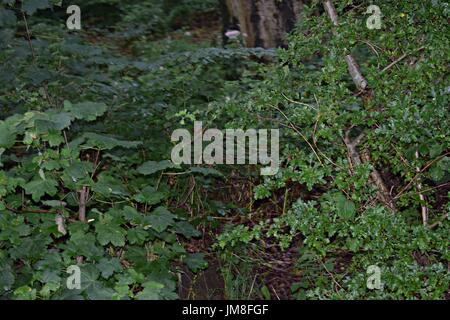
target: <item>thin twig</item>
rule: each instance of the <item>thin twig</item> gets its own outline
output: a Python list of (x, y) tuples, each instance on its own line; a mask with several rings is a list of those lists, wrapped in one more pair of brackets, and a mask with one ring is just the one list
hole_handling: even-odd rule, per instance
[(288, 101), (292, 103), (304, 106), (317, 110), (316, 108), (311, 105), (298, 101), (294, 101), (296, 100), (291, 99), (288, 97), (283, 93), (280, 94)]
[(323, 162), (322, 161), (318, 155), (314, 148), (308, 140), (296, 127), (290, 120), (284, 112), (276, 106), (271, 106), (280, 112), (283, 116), (289, 123), (289, 127), (299, 134), (302, 138), (309, 146), (314, 153), (317, 158), (322, 166), (323, 166)]
[(435, 228), (444, 222), (448, 217), (448, 213), (447, 213), (445, 214), (444, 214), (442, 218), (438, 221), (429, 226), (430, 229), (434, 229)]
[[(421, 207), (422, 222), (424, 226), (427, 226), (428, 222), (428, 209), (426, 205), (425, 203), (424, 205), (425, 199), (425, 197), (422, 192), (422, 184), (419, 182), (417, 185), (418, 194), (421, 201), (422, 202)], [(416, 149), (415, 155), (416, 159), (419, 159), (419, 153)], [(416, 167), (416, 172), (419, 173), (420, 173), (420, 167)]]
[(26, 17), (26, 16), (23, 10), (21, 10), (21, 12), (25, 25), (27, 38), (30, 49), (32, 54), (33, 60), (37, 59), (36, 58), (35, 52), (33, 46), (32, 47), (31, 34), (28, 25), (28, 23)]
[[(380, 73), (383, 73), (388, 70), (395, 65), (400, 62), (412, 53), (406, 53), (391, 63), (382, 70), (381, 71)], [(417, 49), (413, 52), (417, 52), (422, 50), (426, 47), (421, 47)]]
[(399, 198), (405, 191), (409, 189), (409, 188), (421, 174), (425, 171), (432, 165), (436, 162), (440, 160), (445, 157), (445, 156), (450, 155), (450, 152), (448, 152), (436, 158), (428, 163), (418, 172), (416, 174), (408, 184), (393, 198), (395, 199)]

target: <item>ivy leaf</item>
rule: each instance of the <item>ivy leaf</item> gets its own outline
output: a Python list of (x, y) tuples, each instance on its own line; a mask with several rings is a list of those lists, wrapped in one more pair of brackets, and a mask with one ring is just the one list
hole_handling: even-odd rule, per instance
[(76, 228), (71, 228), (73, 225), (69, 225), (69, 230), (71, 237), (67, 244), (62, 244), (61, 247), (66, 250), (64, 253), (70, 257), (80, 255), (87, 257), (90, 259), (95, 259), (103, 255), (103, 251), (102, 248), (96, 245), (95, 236), (92, 234), (87, 234), (80, 230), (78, 230), (88, 225), (84, 223), (79, 223)]
[(60, 145), (64, 142), (64, 138), (62, 136), (59, 131), (51, 130), (48, 134), (44, 139), (44, 140), (49, 142), (50, 147), (56, 147)]
[(40, 280), (44, 283), (49, 283), (54, 282), (52, 283), (57, 283), (61, 282), (61, 277), (59, 276), (59, 272), (55, 270), (48, 269), (43, 272), (42, 277)]
[(84, 265), (81, 270), (81, 290), (85, 292), (90, 300), (104, 300), (111, 299), (114, 293), (112, 289), (104, 287), (99, 280), (99, 272), (95, 266), (91, 265)]
[(128, 221), (136, 225), (141, 223), (143, 216), (134, 208), (129, 206), (125, 206), (123, 209), (123, 217)]
[(119, 179), (102, 173), (98, 177), (97, 181), (93, 187), (93, 191), (101, 194), (107, 197), (111, 197), (112, 195), (125, 196), (129, 195), (127, 191)]
[(93, 133), (86, 133), (82, 136), (88, 140), (83, 146), (88, 148), (106, 150), (110, 150), (117, 147), (120, 147), (128, 149), (135, 148), (143, 143), (136, 141), (129, 141), (119, 140), (115, 138), (110, 136)]
[(22, 8), (28, 15), (32, 15), (39, 9), (46, 9), (51, 7), (51, 6), (48, 1), (49, 0), (23, 0), (22, 4)]
[(99, 271), (100, 271), (103, 278), (107, 279), (113, 275), (114, 273), (122, 270), (122, 266), (119, 259), (115, 257), (111, 259), (103, 258), (102, 258), (96, 266)]
[(353, 218), (356, 212), (356, 208), (355, 204), (351, 201), (347, 200), (347, 198), (343, 195), (341, 193), (337, 193), (335, 197), (336, 205), (338, 212), (339, 216), (344, 219), (347, 220)]
[(66, 170), (66, 173), (75, 181), (88, 177), (91, 172), (92, 174), (93, 168), (94, 170), (92, 162), (80, 161), (79, 162), (75, 162), (70, 165)]
[(2, 271), (0, 274), (0, 292), (10, 290), (15, 281), (15, 279), (14, 275), (11, 270), (10, 266), (6, 266), (8, 267), (6, 269), (3, 265), (2, 267)]
[(16, 299), (21, 300), (35, 300), (37, 295), (37, 293), (36, 289), (32, 289), (31, 287), (25, 285), (20, 287), (15, 290), (14, 291), (14, 295)]
[(59, 112), (57, 113), (49, 111), (47, 113), (43, 114), (40, 113), (35, 115), (34, 121), (34, 125), (38, 133), (47, 133), (53, 130), (58, 132), (70, 126), (73, 119), (70, 113), (64, 112)]
[(184, 261), (190, 270), (194, 272), (204, 269), (208, 267), (208, 263), (204, 258), (204, 254), (202, 253), (195, 253), (187, 256)]
[(442, 144), (435, 144), (430, 147), (429, 152), (431, 158), (434, 158), (440, 155), (443, 151), (443, 149), (444, 149)]
[(140, 203), (145, 203), (149, 205), (154, 205), (159, 203), (168, 196), (167, 195), (167, 194), (157, 191), (155, 187), (150, 186), (146, 186), (142, 191), (142, 192), (134, 197), (135, 200)]
[(35, 201), (39, 201), (43, 195), (47, 194), (53, 196), (58, 192), (57, 188), (58, 184), (57, 181), (51, 179), (43, 180), (39, 179), (41, 180), (34, 180), (30, 182), (25, 185), (25, 190), (26, 194), (32, 195), (32, 199)]
[(15, 144), (16, 139), (16, 135), (15, 128), (7, 123), (3, 121), (0, 121), (0, 148), (4, 148), (7, 149), (11, 147)]
[(146, 162), (139, 167), (138, 167), (137, 171), (141, 174), (146, 175), (150, 175), (157, 172), (165, 170), (169, 168), (176, 168), (179, 167), (171, 162), (172, 161), (167, 160), (166, 160), (158, 162), (154, 161), (150, 161)]
[(85, 102), (73, 104), (68, 101), (64, 101), (64, 110), (71, 113), (76, 119), (89, 121), (93, 121), (104, 114), (107, 110), (106, 104), (102, 103), (89, 102)]
[(131, 228), (133, 229), (129, 229), (127, 233), (127, 238), (130, 244), (143, 244), (146, 239), (148, 233), (149, 232), (141, 228)]
[(181, 234), (187, 238), (198, 237), (201, 233), (197, 230), (189, 223), (185, 221), (180, 221), (175, 224), (175, 232), (179, 234)]
[(175, 216), (171, 213), (164, 207), (158, 207), (148, 216), (146, 217), (145, 222), (149, 224), (151, 228), (160, 233), (167, 229), (167, 227), (173, 224)]
[(139, 300), (160, 300), (161, 298), (161, 292), (164, 287), (165, 287), (164, 284), (158, 282), (152, 281), (150, 281), (143, 284), (144, 290), (137, 294), (136, 297)]
[(96, 229), (97, 239), (102, 246), (104, 246), (110, 243), (118, 247), (123, 247), (125, 244), (125, 233), (123, 229), (119, 226), (110, 224), (105, 224), (101, 222), (96, 224)]

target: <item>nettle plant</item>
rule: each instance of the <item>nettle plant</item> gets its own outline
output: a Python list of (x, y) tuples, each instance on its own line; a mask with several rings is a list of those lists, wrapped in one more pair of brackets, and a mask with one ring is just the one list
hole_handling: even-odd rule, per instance
[[(0, 279), (0, 296), (23, 299), (55, 298), (124, 299), (176, 299), (176, 270), (173, 262), (184, 261), (191, 270), (196, 271), (207, 266), (201, 254), (188, 254), (180, 244), (178, 237), (192, 238), (199, 235), (198, 231), (183, 218), (170, 212), (166, 204), (171, 192), (158, 183), (161, 171), (168, 167), (167, 163), (150, 161), (139, 165), (139, 159), (132, 153), (127, 157), (123, 154), (118, 158), (113, 149), (134, 149), (140, 146), (140, 142), (120, 140), (111, 136), (85, 132), (69, 140), (71, 126), (74, 122), (93, 121), (104, 114), (107, 108), (105, 104), (92, 102), (72, 103), (66, 101), (62, 110), (31, 111), (21, 115), (15, 115), (0, 122), (0, 264), (2, 272)], [(67, 267), (78, 264), (81, 268), (81, 289), (70, 290), (66, 287)]]
[[(382, 13), (382, 29), (367, 29), (365, 11), (371, 1), (335, 1), (338, 23), (333, 23), (320, 1), (313, 1), (305, 10), (294, 33), (290, 37), (289, 48), (278, 52), (279, 60), (276, 66), (268, 66), (258, 77), (264, 81), (249, 81), (252, 88), (247, 94), (216, 105), (219, 116), (242, 105), (239, 117), (230, 121), (231, 125), (252, 126), (263, 121), (269, 126), (281, 128), (284, 165), (276, 177), (269, 177), (253, 191), (257, 200), (271, 198), (279, 189), (293, 202), (291, 210), (277, 218), (239, 226), (219, 236), (218, 249), (236, 251), (235, 246), (247, 247), (250, 242), (275, 239), (284, 250), (291, 246), (295, 238), (303, 238), (298, 269), (305, 279), (292, 287), (293, 294), (305, 298), (442, 298), (447, 291), (449, 282), (448, 215), (450, 208), (448, 198), (450, 133), (449, 129), (448, 34), (441, 31), (449, 17), (448, 3), (442, 1), (418, 2), (400, 1), (379, 5)], [(370, 290), (366, 288), (367, 269), (371, 264), (381, 267), (383, 290)], [(355, 85), (345, 58), (350, 55), (359, 65), (359, 71), (366, 79), (368, 86), (362, 89)], [(290, 190), (301, 188), (301, 195), (298, 200), (290, 198)], [(379, 199), (380, 189), (384, 191), (385, 198)]]

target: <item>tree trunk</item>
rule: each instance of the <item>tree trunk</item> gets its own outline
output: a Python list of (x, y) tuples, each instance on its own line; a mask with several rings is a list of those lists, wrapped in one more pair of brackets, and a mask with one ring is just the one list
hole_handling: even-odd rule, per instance
[(227, 11), (224, 15), (224, 27), (228, 30), (240, 30), (244, 43), (248, 47), (257, 47), (272, 48), (286, 45), (286, 34), (293, 29), (303, 7), (304, 0), (222, 0), (223, 10)]

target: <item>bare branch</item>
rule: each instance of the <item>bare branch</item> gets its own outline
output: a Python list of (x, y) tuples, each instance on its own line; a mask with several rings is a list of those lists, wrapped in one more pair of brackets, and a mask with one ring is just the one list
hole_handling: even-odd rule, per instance
[(338, 27), (338, 18), (336, 10), (331, 0), (327, 0), (325, 1), (324, 2), (324, 6), (327, 13), (330, 19), (336, 27), (337, 25)]
[[(428, 209), (426, 205), (422, 203), (421, 207), (422, 222), (424, 226), (427, 226), (428, 224)], [(420, 182), (417, 184), (417, 188), (420, 200), (422, 201), (420, 202), (424, 203), (426, 199), (422, 192), (422, 185)], [(420, 174), (421, 170), (420, 167), (416, 167), (416, 173)], [(416, 159), (419, 159), (419, 153), (416, 149), (415, 155)]]
[(349, 72), (351, 76), (353, 81), (359, 90), (364, 90), (367, 88), (368, 84), (367, 80), (366, 80), (362, 74), (358, 65), (354, 59), (351, 55), (346, 55), (345, 59), (347, 63)]

